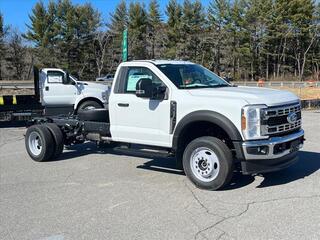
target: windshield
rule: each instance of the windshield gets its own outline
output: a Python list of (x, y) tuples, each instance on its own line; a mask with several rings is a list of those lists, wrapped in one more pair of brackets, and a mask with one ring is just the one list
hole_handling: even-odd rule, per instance
[(217, 75), (205, 68), (199, 65), (195, 64), (160, 64), (156, 66), (180, 89), (203, 88), (226, 87), (230, 86), (229, 84)]

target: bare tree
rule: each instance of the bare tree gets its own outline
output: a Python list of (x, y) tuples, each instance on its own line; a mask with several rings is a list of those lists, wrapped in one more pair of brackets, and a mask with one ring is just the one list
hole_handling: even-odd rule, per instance
[(112, 37), (110, 33), (106, 31), (106, 32), (97, 32), (94, 38), (95, 46), (95, 60), (99, 77), (100, 77), (103, 70), (106, 65), (106, 56), (108, 52), (108, 47), (111, 48)]
[(6, 60), (8, 64), (8, 69), (13, 71), (14, 73), (14, 77), (19, 80), (21, 80), (24, 78), (23, 73), (24, 75), (25, 65), (25, 59), (27, 50), (26, 46), (24, 46), (23, 40), (21, 34), (16, 30), (14, 30), (10, 35), (8, 41), (8, 48), (6, 56)]
[(0, 14), (0, 80), (2, 80), (2, 65), (4, 58), (3, 56), (5, 56), (5, 38), (8, 33), (9, 29), (9, 27), (8, 26), (4, 26), (3, 19), (3, 17), (1, 13)]

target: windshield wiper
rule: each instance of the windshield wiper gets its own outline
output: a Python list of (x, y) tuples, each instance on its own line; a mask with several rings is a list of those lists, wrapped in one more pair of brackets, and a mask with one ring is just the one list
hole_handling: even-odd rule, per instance
[(216, 85), (211, 86), (213, 87), (230, 87), (230, 85), (226, 84), (218, 84)]

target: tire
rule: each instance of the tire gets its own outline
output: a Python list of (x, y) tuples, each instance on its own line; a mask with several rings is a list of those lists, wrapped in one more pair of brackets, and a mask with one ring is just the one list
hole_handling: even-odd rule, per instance
[(54, 149), (52, 159), (55, 159), (59, 157), (63, 151), (64, 147), (64, 138), (63, 134), (61, 130), (56, 124), (52, 123), (47, 123), (43, 125), (46, 126), (52, 135), (54, 140)]
[(53, 137), (48, 128), (42, 125), (34, 125), (30, 127), (27, 130), (25, 138), (25, 144), (27, 151), (29, 155), (34, 161), (41, 162), (50, 160), (53, 156), (54, 150), (53, 146), (55, 145)]
[(105, 123), (109, 122), (109, 113), (107, 109), (101, 108), (99, 109), (94, 109), (79, 111), (78, 114), (79, 119), (83, 121), (88, 121), (101, 122), (105, 122)]
[(97, 102), (95, 101), (89, 100), (84, 102), (78, 107), (77, 112), (78, 112), (86, 110), (101, 108), (103, 108), (103, 106)]
[(230, 150), (224, 142), (217, 138), (213, 137), (206, 136), (195, 139), (188, 144), (184, 152), (183, 157), (183, 165), (184, 171), (188, 178), (198, 187), (202, 189), (213, 190), (217, 190), (222, 188), (228, 184), (232, 178), (234, 166), (233, 161), (232, 154)]

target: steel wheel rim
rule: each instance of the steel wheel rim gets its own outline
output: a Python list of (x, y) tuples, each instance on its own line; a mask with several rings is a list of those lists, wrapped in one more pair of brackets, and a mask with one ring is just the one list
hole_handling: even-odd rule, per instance
[(31, 132), (28, 139), (29, 148), (32, 154), (36, 156), (37, 156), (41, 153), (42, 149), (42, 145), (41, 138), (39, 134), (40, 133), (35, 132)]
[(195, 177), (201, 181), (205, 182), (209, 182), (215, 179), (219, 173), (220, 168), (220, 164), (219, 160), (217, 156), (211, 149), (204, 147), (199, 147), (201, 148), (196, 148), (192, 153), (190, 159), (190, 163), (191, 169)]
[(92, 106), (88, 106), (83, 109), (85, 110), (89, 110), (96, 109), (96, 107)]

